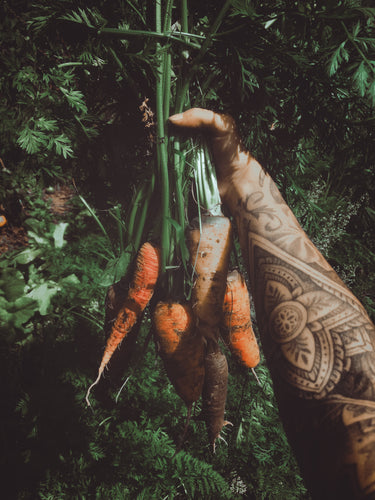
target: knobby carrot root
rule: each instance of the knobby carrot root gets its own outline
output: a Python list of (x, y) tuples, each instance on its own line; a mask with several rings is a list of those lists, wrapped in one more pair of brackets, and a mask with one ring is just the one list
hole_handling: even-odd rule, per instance
[(153, 294), (160, 271), (160, 249), (156, 246), (146, 241), (139, 250), (136, 259), (135, 266), (126, 299), (121, 307), (113, 324), (111, 330), (99, 368), (97, 378), (89, 388), (86, 395), (86, 402), (90, 407), (89, 394), (91, 390), (99, 381), (105, 367), (108, 363), (116, 349), (135, 324), (140, 315), (147, 305)]
[(186, 304), (181, 304), (173, 301), (163, 302), (162, 301), (157, 304), (153, 313), (153, 325), (156, 339), (159, 345), (160, 354), (165, 357), (173, 355), (179, 344), (184, 333), (191, 330), (193, 321), (190, 307)]
[(222, 306), (226, 284), (232, 240), (232, 230), (230, 220), (223, 216), (201, 215), (201, 232), (198, 218), (194, 219), (187, 229), (186, 240), (190, 255), (190, 261), (196, 275), (192, 291), (193, 312), (197, 322), (197, 326), (203, 337), (217, 339), (219, 323), (222, 318)]
[(216, 439), (220, 437), (220, 433), (223, 427), (228, 424), (233, 425), (229, 422), (224, 420), (225, 407), (227, 391), (228, 371), (228, 365), (225, 355), (222, 353), (218, 344), (215, 340), (208, 340), (207, 349), (205, 357), (205, 377), (202, 394), (202, 415), (205, 420), (209, 441), (215, 454), (215, 447)]
[(229, 348), (231, 352), (240, 363), (245, 366), (252, 369), (257, 366), (260, 360), (259, 348), (252, 326), (250, 311), (250, 302), (249, 295), (245, 280), (236, 269), (228, 273), (226, 290), (223, 303), (224, 316), (221, 330), (221, 334), (224, 341)]
[(155, 338), (159, 348), (159, 353), (161, 357), (169, 379), (173, 385), (177, 393), (185, 403), (187, 407), (187, 415), (185, 424), (176, 453), (178, 452), (183, 442), (188, 429), (193, 405), (201, 396), (204, 379), (204, 340), (194, 327), (193, 315), (190, 304), (182, 304), (170, 301), (171, 302), (158, 302), (153, 315), (153, 327)]
[(163, 361), (167, 374), (177, 393), (188, 407), (190, 413), (192, 404), (198, 400), (202, 392), (204, 377), (204, 341), (194, 327), (192, 310), (190, 304), (182, 304), (174, 302), (159, 302), (156, 307), (153, 316), (153, 326), (155, 339), (159, 347), (159, 353)]

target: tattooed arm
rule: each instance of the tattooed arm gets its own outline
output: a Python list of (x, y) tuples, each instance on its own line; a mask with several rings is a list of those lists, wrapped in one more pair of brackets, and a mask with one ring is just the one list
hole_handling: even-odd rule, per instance
[(230, 211), (237, 224), (241, 246), (247, 262), (257, 318), (263, 347), (273, 380), (281, 417), (289, 439), (294, 449), (307, 485), (315, 499), (346, 499), (375, 498), (375, 329), (363, 307), (347, 288), (304, 232), (270, 177), (253, 157), (242, 146), (232, 118), (197, 108), (169, 118), (173, 125), (205, 133), (210, 138), (222, 201)]

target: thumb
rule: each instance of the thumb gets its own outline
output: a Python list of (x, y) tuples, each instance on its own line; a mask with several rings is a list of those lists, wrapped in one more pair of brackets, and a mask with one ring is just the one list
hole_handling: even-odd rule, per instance
[(200, 108), (192, 108), (184, 112), (174, 115), (169, 118), (170, 123), (174, 126), (197, 131), (205, 131), (210, 133), (215, 137), (230, 134), (235, 131), (235, 123), (232, 117), (228, 115), (219, 114), (209, 110)]

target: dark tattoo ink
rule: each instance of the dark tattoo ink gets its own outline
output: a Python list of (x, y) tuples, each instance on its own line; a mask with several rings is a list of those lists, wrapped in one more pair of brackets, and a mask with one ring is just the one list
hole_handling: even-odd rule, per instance
[[(256, 290), (258, 318), (271, 342), (271, 351), (270, 362), (276, 361), (279, 376), (302, 398), (322, 399), (334, 390), (345, 372), (350, 371), (351, 357), (370, 353), (375, 363), (374, 346), (369, 333), (374, 329), (361, 305), (353, 298), (346, 288), (274, 246), (271, 242), (253, 233), (249, 237), (250, 246), (251, 278)], [(375, 378), (371, 375), (375, 395)]]

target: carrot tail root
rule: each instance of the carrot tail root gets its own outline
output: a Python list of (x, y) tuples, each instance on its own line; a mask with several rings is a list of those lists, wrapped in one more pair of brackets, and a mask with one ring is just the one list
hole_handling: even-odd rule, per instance
[(93, 387), (99, 383), (101, 376), (103, 372), (103, 368), (101, 369), (99, 369), (98, 375), (96, 380), (90, 385), (87, 391), (85, 399), (87, 404), (87, 406), (91, 407), (91, 404), (89, 398), (90, 393)]

